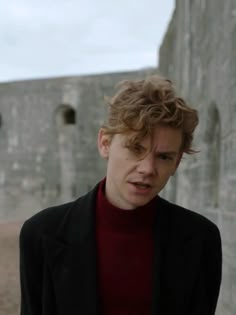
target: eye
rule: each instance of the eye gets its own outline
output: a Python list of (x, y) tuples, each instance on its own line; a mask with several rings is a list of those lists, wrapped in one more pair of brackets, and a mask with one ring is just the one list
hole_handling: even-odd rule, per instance
[(143, 146), (138, 143), (134, 143), (136, 144), (133, 144), (129, 146), (128, 147), (129, 150), (134, 153), (138, 155), (143, 154), (146, 150)]
[(144, 148), (139, 144), (135, 144), (133, 149), (135, 150), (133, 151), (139, 152), (143, 152), (144, 150)]
[(166, 154), (160, 154), (159, 153), (158, 158), (164, 161), (172, 161), (173, 160), (173, 156)]

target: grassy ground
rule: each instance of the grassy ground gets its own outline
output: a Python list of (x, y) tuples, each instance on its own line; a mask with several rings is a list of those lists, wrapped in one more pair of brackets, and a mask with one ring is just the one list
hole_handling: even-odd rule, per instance
[(19, 233), (22, 223), (16, 222), (12, 223), (0, 223), (0, 315), (18, 315), (19, 313), (20, 290), (19, 289), (19, 258), (18, 243)]

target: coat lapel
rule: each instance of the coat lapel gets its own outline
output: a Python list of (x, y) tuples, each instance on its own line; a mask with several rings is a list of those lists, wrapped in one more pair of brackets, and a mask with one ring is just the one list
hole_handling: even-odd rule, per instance
[(68, 212), (56, 234), (55, 240), (45, 235), (46, 258), (52, 279), (53, 283), (58, 314), (62, 315), (67, 314), (97, 314), (97, 297), (96, 252), (95, 225), (95, 217), (94, 213), (96, 196), (96, 192), (94, 189), (87, 197), (83, 197), (78, 200)]
[(171, 208), (171, 204), (165, 202), (164, 200), (159, 199), (158, 209), (155, 222), (154, 235), (155, 248), (154, 251), (154, 273), (153, 308), (152, 315), (171, 315), (188, 314), (187, 310), (189, 306), (187, 303), (191, 300), (191, 296), (197, 275), (197, 270), (200, 270), (200, 257), (202, 257), (202, 241), (199, 237), (199, 233), (196, 233), (183, 224), (181, 226), (181, 218), (175, 217), (175, 209)]
[(157, 210), (154, 225), (154, 257), (153, 280), (153, 296), (152, 315), (157, 315), (157, 314), (161, 315), (162, 305), (162, 292), (163, 288), (162, 283), (163, 283), (162, 278), (162, 273), (164, 269), (165, 253), (167, 247), (169, 234), (168, 236), (168, 215), (167, 217), (164, 211), (166, 210), (161, 207), (160, 201), (160, 197), (158, 200)]

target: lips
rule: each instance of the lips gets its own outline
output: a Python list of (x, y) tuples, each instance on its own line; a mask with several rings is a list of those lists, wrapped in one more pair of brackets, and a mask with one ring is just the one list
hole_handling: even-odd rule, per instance
[(132, 184), (139, 188), (147, 189), (152, 187), (149, 183), (138, 181), (134, 181), (136, 182), (131, 182), (131, 184)]

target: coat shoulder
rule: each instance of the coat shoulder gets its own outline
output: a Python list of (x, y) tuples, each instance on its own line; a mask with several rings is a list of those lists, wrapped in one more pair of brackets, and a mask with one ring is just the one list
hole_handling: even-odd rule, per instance
[(169, 218), (174, 225), (178, 228), (183, 228), (183, 227), (187, 230), (191, 231), (206, 232), (215, 233), (219, 234), (219, 230), (216, 224), (202, 214), (196, 212), (178, 205), (172, 203), (164, 199), (160, 198), (160, 202), (161, 202), (163, 208), (165, 208), (168, 213)]
[(73, 201), (67, 203), (49, 207), (40, 211), (25, 221), (21, 229), (20, 234), (20, 240), (31, 238), (35, 239), (40, 238), (42, 234), (49, 234), (53, 235), (57, 230), (62, 223), (72, 214), (81, 210), (88, 200), (92, 200), (90, 199), (94, 197), (95, 188), (94, 190), (86, 194)]

